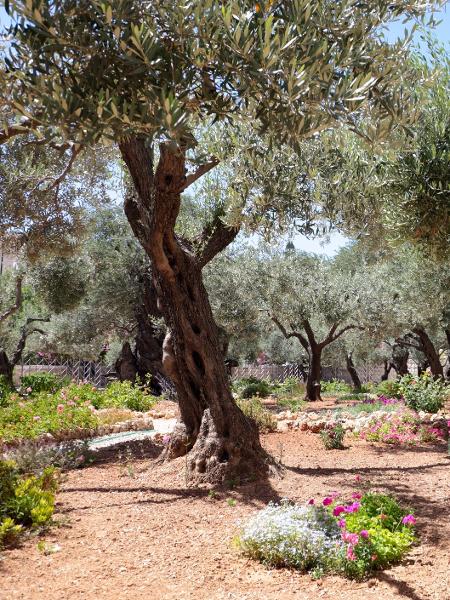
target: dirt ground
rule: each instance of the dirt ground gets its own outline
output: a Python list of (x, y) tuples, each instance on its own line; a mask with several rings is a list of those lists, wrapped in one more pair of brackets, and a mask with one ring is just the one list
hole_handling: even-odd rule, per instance
[[(20, 548), (4, 552), (0, 565), (0, 599), (85, 600), (141, 600), (199, 600), (384, 599), (398, 598), (448, 600), (450, 596), (450, 577), (449, 460), (445, 444), (400, 449), (386, 446), (374, 446), (349, 437), (347, 450), (324, 451), (318, 435), (307, 432), (272, 433), (263, 437), (264, 446), (285, 465), (284, 476), (230, 490), (220, 490), (213, 496), (205, 489), (191, 489), (185, 486), (185, 463), (183, 458), (168, 464), (158, 464), (155, 459), (161, 449), (150, 442), (137, 442), (127, 453), (109, 450), (103, 453), (102, 460), (86, 469), (69, 472), (59, 493), (56, 517), (61, 523), (40, 538), (61, 548), (57, 553), (45, 555), (37, 549), (37, 537), (27, 539)], [(370, 480), (373, 489), (393, 493), (414, 509), (422, 544), (414, 549), (405, 562), (363, 582), (354, 582), (333, 576), (315, 582), (310, 576), (287, 570), (272, 570), (244, 558), (233, 548), (232, 540), (241, 520), (271, 501), (286, 497), (303, 503), (311, 497), (321, 498), (333, 490), (349, 492), (361, 489), (357, 476), (366, 484)]]

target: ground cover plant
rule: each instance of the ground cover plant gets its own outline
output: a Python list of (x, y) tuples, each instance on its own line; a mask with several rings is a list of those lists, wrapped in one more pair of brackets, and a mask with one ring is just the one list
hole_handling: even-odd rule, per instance
[(270, 504), (245, 523), (235, 542), (245, 555), (275, 567), (288, 567), (319, 574), (330, 572), (340, 573), (352, 578), (362, 578), (377, 569), (382, 569), (401, 560), (416, 540), (414, 532), (415, 518), (409, 509), (403, 509), (392, 496), (371, 492), (364, 493), (354, 492), (350, 500), (338, 502), (339, 494), (335, 493), (326, 497), (318, 504), (312, 498), (305, 507), (285, 501), (280, 504)]
[(38, 528), (49, 522), (53, 515), (57, 482), (55, 469), (51, 467), (45, 469), (40, 476), (26, 476), (20, 473), (15, 462), (1, 460), (0, 465), (0, 547), (14, 543), (25, 528)]
[(344, 394), (348, 394), (352, 392), (352, 386), (344, 381), (334, 379), (330, 381), (321, 381), (321, 392), (324, 397), (331, 397), (340, 395)]
[(404, 409), (400, 411), (375, 417), (363, 428), (359, 434), (360, 437), (370, 442), (380, 442), (397, 445), (406, 444), (412, 445), (423, 442), (434, 442), (445, 437), (446, 433), (442, 428), (424, 424), (417, 413), (408, 409)]

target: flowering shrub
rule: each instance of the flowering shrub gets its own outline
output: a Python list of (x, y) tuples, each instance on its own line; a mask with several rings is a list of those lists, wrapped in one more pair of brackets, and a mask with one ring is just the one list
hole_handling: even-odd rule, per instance
[(343, 440), (345, 435), (345, 431), (341, 423), (335, 423), (333, 424), (329, 424), (320, 432), (320, 436), (326, 450), (335, 449), (344, 449)]
[(42, 392), (46, 392), (53, 393), (62, 388), (67, 382), (65, 380), (50, 372), (42, 371), (28, 374), (21, 377), (21, 390), (29, 395), (35, 395)]
[(404, 410), (405, 411), (394, 413), (389, 413), (373, 419), (369, 422), (367, 427), (360, 432), (360, 437), (369, 441), (373, 441), (399, 445), (402, 444), (415, 444), (421, 442), (432, 442), (444, 437), (445, 433), (441, 429), (422, 424), (420, 419), (417, 414), (412, 411)]
[(0, 461), (0, 547), (13, 542), (25, 527), (36, 527), (44, 525), (51, 519), (54, 509), (54, 493), (57, 487), (57, 483), (54, 469), (45, 469), (40, 477), (32, 476), (25, 477), (20, 474), (15, 463), (8, 461)]
[(321, 572), (329, 571), (342, 573), (351, 578), (363, 577), (375, 569), (383, 568), (402, 559), (416, 539), (413, 530), (416, 520), (409, 510), (404, 510), (391, 496), (373, 493), (362, 494), (357, 492), (352, 495), (352, 501), (338, 503), (339, 494), (327, 495), (318, 506), (312, 498), (305, 507), (284, 502), (280, 505), (270, 504), (251, 519), (244, 527), (238, 539), (239, 548), (247, 555), (271, 566), (296, 568), (304, 571), (317, 570)]
[(245, 554), (266, 564), (277, 567), (291, 567), (303, 570), (309, 570), (315, 568), (330, 569), (337, 560), (342, 546), (340, 539), (341, 533), (336, 521), (324, 507), (312, 505), (300, 506), (284, 502), (279, 505), (271, 504), (256, 514), (244, 527), (238, 539), (239, 546)]
[(46, 432), (52, 433), (80, 429), (89, 429), (97, 427), (97, 420), (94, 414), (92, 405), (69, 399), (69, 396), (65, 394), (65, 389), (55, 394), (40, 394), (25, 400), (16, 395), (11, 395), (8, 406), (0, 411), (0, 442), (7, 443), (17, 439), (34, 439)]
[(419, 376), (406, 375), (399, 380), (399, 387), (407, 405), (411, 408), (418, 411), (422, 410), (426, 412), (434, 413), (442, 407), (446, 399), (450, 394), (450, 389), (442, 380), (433, 378), (429, 373), (425, 372)]
[[(383, 568), (392, 563), (399, 562), (408, 551), (415, 540), (415, 536), (412, 528), (415, 524), (415, 518), (399, 505), (391, 496), (373, 493), (368, 493), (361, 496), (361, 502), (352, 504), (353, 509), (348, 511), (348, 506), (344, 506), (344, 512), (340, 516), (340, 526), (342, 530), (342, 539), (346, 546), (345, 557), (342, 564), (344, 572), (349, 576), (355, 578), (361, 577), (373, 570)], [(358, 504), (356, 510), (354, 504)]]

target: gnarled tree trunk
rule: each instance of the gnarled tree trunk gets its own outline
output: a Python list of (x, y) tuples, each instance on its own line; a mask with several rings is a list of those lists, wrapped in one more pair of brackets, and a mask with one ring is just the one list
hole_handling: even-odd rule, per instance
[(122, 141), (120, 149), (134, 182), (136, 194), (130, 194), (125, 203), (125, 212), (132, 228), (152, 262), (153, 281), (158, 297), (158, 306), (168, 327), (163, 349), (163, 367), (176, 387), (181, 417), (167, 449), (167, 457), (177, 457), (189, 451), (187, 460), (190, 480), (196, 482), (216, 482), (229, 478), (257, 476), (266, 472), (266, 456), (260, 444), (257, 426), (245, 417), (233, 400), (226, 371), (218, 333), (202, 278), (202, 267), (235, 238), (236, 233), (219, 223), (207, 231), (196, 252), (193, 244), (175, 235), (174, 229), (180, 206), (180, 194), (187, 186), (184, 152), (173, 144), (161, 144), (159, 165), (153, 175), (152, 154), (144, 139), (136, 137)]
[(417, 327), (413, 329), (413, 332), (419, 340), (422, 347), (421, 349), (425, 356), (432, 374), (435, 377), (443, 377), (443, 367), (440, 361), (439, 355), (433, 343), (425, 330), (421, 327)]
[(305, 399), (309, 401), (317, 401), (321, 400), (321, 361), (322, 349), (319, 344), (315, 344), (310, 348), (309, 361), (309, 368), (306, 383), (306, 394)]
[(0, 376), (4, 378), (5, 383), (12, 388), (13, 386), (13, 373), (14, 365), (12, 365), (4, 349), (0, 349)]
[(391, 365), (395, 370), (398, 376), (402, 377), (409, 373), (408, 369), (408, 365), (409, 353), (407, 349), (402, 347), (398, 344), (394, 344), (392, 351), (392, 358)]
[(346, 353), (346, 367), (349, 374), (351, 378), (354, 390), (357, 392), (361, 391), (362, 384), (358, 373), (352, 358), (352, 353)]

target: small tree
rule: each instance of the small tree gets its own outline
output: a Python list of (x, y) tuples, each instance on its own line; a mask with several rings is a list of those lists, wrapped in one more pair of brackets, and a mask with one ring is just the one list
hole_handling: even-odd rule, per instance
[(322, 260), (314, 256), (291, 252), (285, 255), (259, 257), (256, 266), (256, 271), (251, 278), (254, 282), (255, 302), (259, 302), (261, 308), (282, 333), (286, 339), (295, 338), (307, 354), (309, 359), (309, 367), (306, 385), (306, 400), (314, 401), (321, 399), (321, 388), (322, 356), (324, 349), (337, 340), (347, 332), (361, 327), (358, 320), (361, 304), (361, 292), (345, 272), (334, 270), (331, 261)]

